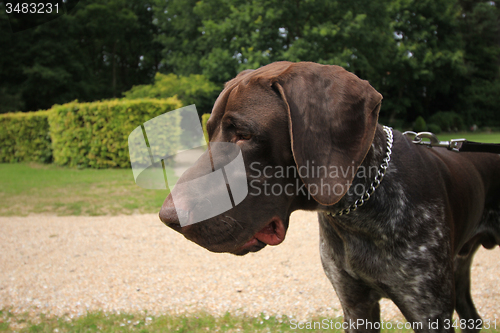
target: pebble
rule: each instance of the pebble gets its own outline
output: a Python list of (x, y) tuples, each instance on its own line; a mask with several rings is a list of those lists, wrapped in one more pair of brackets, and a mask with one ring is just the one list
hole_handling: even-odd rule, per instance
[[(138, 313), (146, 310), (148, 316), (167, 314), (189, 314), (203, 311), (218, 316), (228, 312), (237, 315), (289, 317), (304, 321), (319, 316), (334, 318), (342, 315), (341, 305), (330, 283), (323, 272), (319, 255), (319, 234), (316, 213), (300, 211), (292, 214), (289, 231), (284, 242), (276, 247), (268, 246), (259, 252), (240, 257), (228, 254), (212, 253), (187, 240), (181, 235), (163, 225), (156, 214), (93, 217), (36, 215), (25, 217), (0, 217), (0, 308), (10, 308), (13, 312), (75, 317), (93, 311)], [(472, 268), (472, 292), (474, 301), (483, 319), (493, 320), (500, 317), (500, 294), (496, 277), (500, 272), (499, 247), (494, 250), (479, 250)], [(384, 299), (381, 303), (382, 320), (400, 320), (403, 316), (391, 301)]]

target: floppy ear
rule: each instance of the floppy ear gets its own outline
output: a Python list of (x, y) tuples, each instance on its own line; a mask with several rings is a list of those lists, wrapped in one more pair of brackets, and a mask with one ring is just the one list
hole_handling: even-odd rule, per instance
[(290, 65), (287, 69), (271, 80), (272, 87), (278, 90), (288, 109), (290, 137), (293, 155), (301, 178), (315, 200), (324, 205), (332, 205), (339, 201), (347, 192), (359, 166), (364, 159), (374, 138), (382, 96), (367, 82), (337, 66), (298, 63)]

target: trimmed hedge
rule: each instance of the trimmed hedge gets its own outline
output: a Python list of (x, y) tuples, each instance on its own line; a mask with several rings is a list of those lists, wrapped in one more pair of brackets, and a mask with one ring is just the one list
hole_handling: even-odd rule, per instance
[(29, 161), (33, 161), (45, 163), (50, 163), (52, 159), (51, 139), (49, 135), (49, 129), (48, 116), (51, 111), (37, 111), (39, 112), (17, 113), (9, 113), (0, 115), (0, 162), (4, 163), (6, 162), (11, 163)]
[(419, 116), (415, 121), (413, 128), (414, 131), (417, 132), (423, 132), (427, 130), (427, 125), (423, 117), (421, 116)]
[(202, 127), (205, 138), (207, 143), (209, 142), (208, 134), (206, 126), (207, 126), (207, 123), (210, 117), (210, 114), (208, 113), (206, 113), (202, 115)]
[[(106, 168), (115, 167), (123, 168), (130, 167), (128, 147), (128, 137), (133, 130), (147, 121), (166, 112), (182, 107), (181, 103), (175, 96), (167, 99), (112, 100), (88, 103), (80, 103), (74, 102), (62, 105), (56, 105), (51, 110), (49, 120), (54, 160), (55, 164), (77, 167)], [(168, 147), (174, 151), (178, 147)]]
[(216, 99), (222, 87), (220, 87), (202, 75), (192, 74), (188, 76), (178, 76), (172, 73), (166, 74), (156, 73), (153, 84), (149, 85), (141, 85), (132, 87), (129, 91), (123, 93), (125, 99), (151, 98), (165, 98), (177, 96), (181, 101), (185, 105), (195, 104), (199, 113), (210, 112)]
[(438, 126), (443, 130), (448, 132), (465, 130), (466, 129), (463, 118), (458, 114), (454, 112), (437, 112), (429, 118), (429, 123), (432, 123)]

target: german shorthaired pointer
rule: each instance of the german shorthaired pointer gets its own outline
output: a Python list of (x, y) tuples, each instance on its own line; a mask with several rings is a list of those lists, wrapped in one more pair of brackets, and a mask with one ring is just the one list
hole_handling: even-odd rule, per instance
[[(469, 323), (464, 332), (478, 332), (481, 322), (470, 295), (470, 267), (475, 252), (481, 245), (490, 249), (500, 244), (500, 156), (496, 154), (474, 153), (457, 153), (441, 148), (429, 148), (416, 145), (397, 131), (378, 125), (378, 118), (382, 97), (370, 84), (340, 67), (308, 63), (276, 62), (256, 70), (247, 70), (228, 82), (216, 102), (207, 125), (210, 142), (232, 142), (239, 146), (243, 155), (250, 187), (248, 195), (239, 205), (224, 213), (196, 224), (180, 226), (171, 195), (167, 197), (160, 211), (160, 219), (168, 226), (181, 233), (188, 239), (214, 252), (227, 252), (240, 255), (258, 251), (267, 245), (278, 245), (284, 240), (291, 213), (296, 210), (317, 211), (320, 225), (320, 251), (324, 270), (336, 291), (343, 307), (345, 321), (351, 323), (363, 319), (367, 325), (347, 326), (346, 331), (378, 331), (367, 323), (380, 322), (379, 300), (383, 297), (390, 298), (399, 308), (409, 322), (420, 322), (421, 326), (415, 331), (452, 331), (450, 324), (454, 310)], [(201, 175), (196, 164), (180, 178), (179, 182)], [(189, 210), (189, 197), (180, 194), (182, 205), (179, 209)]]

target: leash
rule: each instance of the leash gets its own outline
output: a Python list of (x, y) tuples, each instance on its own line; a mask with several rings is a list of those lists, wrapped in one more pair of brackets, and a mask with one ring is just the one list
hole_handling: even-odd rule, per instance
[[(402, 134), (409, 138), (413, 143), (417, 144), (424, 145), (430, 148), (435, 147), (443, 147), (458, 152), (478, 152), (495, 153), (500, 154), (500, 144), (493, 144), (473, 142), (465, 139), (453, 139), (449, 141), (440, 141), (435, 134), (428, 132), (418, 132), (407, 131)], [(386, 153), (382, 163), (379, 167), (375, 179), (371, 184), (369, 188), (363, 195), (347, 208), (341, 210), (335, 213), (327, 212), (325, 214), (332, 217), (346, 215), (355, 210), (369, 200), (379, 186), (389, 165), (391, 158), (393, 142), (393, 135), (392, 128), (385, 126), (383, 128), (386, 135), (387, 142)], [(429, 141), (424, 141), (424, 139), (429, 139)]]
[[(457, 152), (476, 152), (493, 153), (500, 154), (500, 144), (485, 143), (481, 143), (469, 141), (465, 139), (453, 139), (449, 141), (439, 141), (436, 135), (430, 132), (420, 132), (418, 133), (410, 131), (407, 131), (402, 134), (409, 138), (415, 144), (425, 145), (430, 148), (435, 147), (444, 147), (450, 150)], [(422, 139), (429, 139), (429, 141), (425, 141)]]

